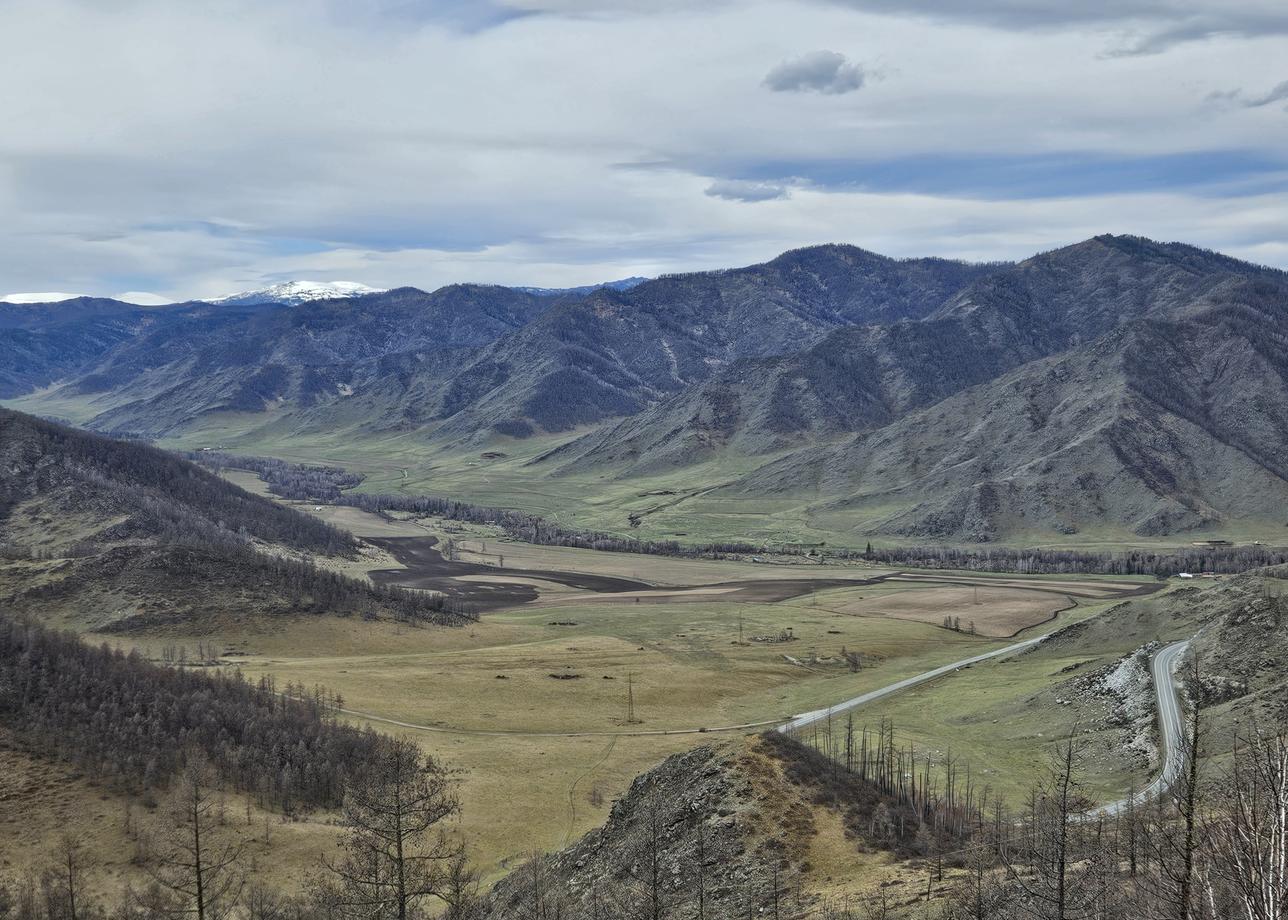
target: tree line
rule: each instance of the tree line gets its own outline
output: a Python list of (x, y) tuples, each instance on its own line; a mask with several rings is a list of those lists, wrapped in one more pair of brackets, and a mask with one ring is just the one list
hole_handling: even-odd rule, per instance
[(279, 459), (230, 454), (225, 451), (206, 451), (180, 452), (185, 459), (216, 469), (240, 469), (256, 473), (268, 486), (272, 493), (294, 500), (338, 503), (343, 491), (359, 485), (365, 477), (334, 466), (290, 463)]
[(65, 760), (126, 790), (141, 792), (161, 788), (196, 754), (207, 761), (224, 782), (281, 811), (340, 805), (346, 785), (388, 742), (379, 734), (342, 725), (332, 717), (334, 701), (326, 694), (287, 696), (278, 692), (270, 677), (252, 683), (236, 672), (203, 673), (165, 667), (149, 662), (140, 652), (90, 646), (72, 635), (0, 616), (0, 719), (33, 754)]
[(870, 545), (861, 553), (850, 551), (832, 554), (840, 558), (860, 558), (878, 563), (905, 567), (971, 570), (1025, 574), (1088, 574), (1173, 576), (1182, 572), (1234, 574), (1288, 562), (1288, 548), (1259, 545), (1220, 546), (1149, 550), (1141, 549), (1119, 552), (994, 547), (980, 548), (963, 548), (935, 546), (889, 547), (874, 548)]
[(229, 455), (217, 451), (188, 454), (190, 459), (219, 468), (239, 468), (257, 472), (274, 493), (291, 500), (331, 502), (377, 513), (395, 511), (500, 527), (510, 538), (533, 544), (685, 558), (712, 558), (774, 554), (844, 562), (860, 560), (901, 567), (970, 570), (1024, 574), (1084, 574), (1173, 576), (1182, 572), (1232, 574), (1288, 562), (1288, 548), (1257, 544), (1111, 552), (1036, 548), (919, 546), (896, 546), (856, 548), (720, 541), (693, 544), (670, 540), (644, 540), (610, 533), (567, 527), (531, 513), (431, 496), (352, 492), (363, 477), (333, 466), (303, 466), (273, 459)]
[[(191, 579), (257, 585), (257, 606), (290, 614), (356, 616), (375, 618), (387, 615), (400, 622), (456, 626), (477, 620), (478, 614), (473, 605), (440, 593), (366, 582), (316, 565), (311, 560), (267, 555), (235, 536), (192, 531), (174, 535), (159, 548), (131, 545), (107, 548), (88, 546), (83, 553), (75, 546), (59, 550), (60, 557), (91, 557), (61, 578), (26, 587), (7, 600), (17, 608), (27, 602), (45, 602), (76, 597), (80, 591), (109, 583), (118, 572), (156, 572), (168, 585), (170, 572), (181, 571)], [(155, 616), (157, 626), (174, 622), (173, 610), (151, 614), (139, 612), (111, 628), (130, 629), (151, 625), (146, 618)], [(189, 615), (200, 613), (198, 596), (184, 602)], [(34, 555), (33, 551), (10, 549), (5, 555)], [(175, 589), (163, 586), (161, 593), (170, 593)], [(159, 562), (155, 557), (157, 552), (165, 555)]]

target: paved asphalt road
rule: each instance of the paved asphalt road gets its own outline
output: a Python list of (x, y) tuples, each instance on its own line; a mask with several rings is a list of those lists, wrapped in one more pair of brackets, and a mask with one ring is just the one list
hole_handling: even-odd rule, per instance
[(827, 708), (803, 713), (778, 726), (778, 731), (788, 733), (847, 711), (979, 662), (1008, 655), (1031, 648), (1046, 639), (1048, 635), (1043, 635), (940, 667), (855, 697)]
[[(1186, 761), (1183, 741), (1185, 732), (1182, 709), (1174, 675), (1175, 668), (1189, 646), (1189, 639), (1168, 645), (1155, 653), (1151, 662), (1152, 677), (1156, 693), (1163, 765), (1156, 778), (1132, 798), (1138, 803), (1160, 796), (1181, 777)], [(1013, 654), (1031, 648), (1048, 637), (1044, 635), (960, 661), (917, 675), (826, 708), (801, 714), (778, 726), (778, 731), (788, 733), (952, 672), (972, 664)], [(1128, 809), (1129, 798), (1124, 799), (1096, 808), (1089, 816), (1111, 816)]]
[(1189, 645), (1189, 639), (1168, 645), (1156, 652), (1152, 658), (1151, 667), (1157, 702), (1162, 759), (1162, 767), (1157, 777), (1146, 787), (1134, 796), (1105, 805), (1090, 814), (1111, 816), (1125, 811), (1133, 799), (1137, 804), (1160, 796), (1182, 776), (1186, 763), (1184, 744), (1185, 730), (1182, 709), (1174, 675), (1177, 664), (1184, 655)]

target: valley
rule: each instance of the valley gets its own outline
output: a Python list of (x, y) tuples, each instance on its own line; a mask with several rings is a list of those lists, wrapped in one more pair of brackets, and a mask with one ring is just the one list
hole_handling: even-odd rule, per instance
[[(164, 645), (201, 643), (221, 649), (220, 662), (253, 677), (272, 675), (281, 684), (321, 685), (343, 696), (347, 719), (410, 738), (461, 771), (462, 832), (489, 881), (534, 853), (555, 850), (600, 824), (634, 777), (676, 752), (717, 739), (753, 734), (805, 712), (1010, 643), (1108, 610), (1125, 598), (1144, 596), (1160, 588), (1154, 580), (993, 576), (958, 573), (901, 573), (862, 565), (780, 565), (665, 558), (514, 543), (495, 530), (435, 519), (398, 520), (344, 507), (299, 503), (294, 506), (388, 550), (411, 567), (372, 568), (369, 575), (384, 583), (426, 587), (477, 600), (480, 584), (489, 590), (480, 622), (450, 631), (329, 619), (265, 628), (137, 630), (122, 642), (158, 653)], [(1066, 718), (1056, 703), (1033, 705), (1017, 687), (1037, 692), (1055, 669), (1049, 662), (1033, 668), (1024, 657), (976, 666), (912, 690), (919, 710), (978, 706), (969, 721), (991, 726), (985, 715), (1007, 706), (1024, 706), (1051, 738)], [(1017, 731), (1014, 723), (966, 742), (950, 716), (935, 730), (920, 716), (896, 720), (899, 732), (931, 751), (963, 755), (996, 788), (1017, 797), (1043, 754), (1042, 731)], [(1106, 726), (1096, 787), (1106, 798), (1119, 794), (1148, 763), (1110, 756), (1118, 735)], [(854, 712), (856, 720), (873, 726), (899, 712), (899, 697)], [(1002, 679), (987, 697), (961, 691), (981, 669)], [(460, 561), (444, 564), (434, 548), (452, 539)], [(962, 619), (961, 631), (942, 628), (946, 614)], [(251, 475), (230, 470), (230, 479), (251, 486)], [(969, 633), (969, 618), (978, 609), (981, 628)], [(842, 652), (858, 655), (856, 671)]]
[[(1195, 763), (1206, 776), (1227, 768), (1244, 726), (1282, 723), (1284, 504), (1288, 479), (1277, 449), (1288, 426), (1288, 363), (1275, 328), (1288, 304), (1282, 273), (1179, 244), (1107, 235), (1010, 264), (894, 260), (846, 246), (811, 247), (743, 268), (573, 290), (454, 286), (139, 308), (79, 298), (0, 321), (0, 347), (35, 364), (0, 381), (0, 588), (13, 682), (0, 695), (10, 734), (0, 736), (0, 821), (29, 852), (0, 861), (0, 875), (38, 870), (50, 835), (23, 829), (14, 801), (82, 836), (99, 861), (102, 896), (146, 883), (157, 857), (109, 816), (137, 813), (149, 828), (164, 816), (158, 772), (213, 770), (223, 812), (244, 813), (252, 883), (317, 904), (320, 867), (340, 851), (361, 763), (413, 755), (441, 785), (440, 845), (465, 852), (457, 881), (477, 877), (489, 920), (523, 917), (543, 885), (585, 902), (602, 884), (639, 888), (634, 866), (667, 835), (677, 899), (695, 884), (682, 853), (719, 846), (725, 916), (740, 884), (747, 909), (778, 898), (782, 872), (800, 910), (894, 890), (906, 905), (940, 901), (972, 878), (961, 855), (982, 838), (1000, 854), (1026, 807), (1062, 744), (1078, 771), (1073, 827), (1134, 810), (1133, 791), (1182, 784), (1176, 724), (1183, 708), (1212, 722)], [(94, 661), (82, 671), (107, 689), (102, 713), (83, 719), (71, 669), (41, 659)], [(1183, 700), (1159, 684), (1156, 662), (1174, 663)], [(129, 755), (120, 735), (134, 729), (151, 758)]]
[(0, 257), (0, 920), (1288, 920), (1288, 73), (1288, 3), (1268, 1), (822, 0), (420, 0), (169, 3), (159, 0), (1, 2)]

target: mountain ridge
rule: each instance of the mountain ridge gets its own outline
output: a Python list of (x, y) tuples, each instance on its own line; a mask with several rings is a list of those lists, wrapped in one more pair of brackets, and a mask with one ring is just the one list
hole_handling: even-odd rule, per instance
[[(179, 305), (90, 349), (86, 369), (66, 375), (56, 392), (94, 405), (91, 427), (178, 438), (210, 419), (236, 418), (242, 432), (272, 425), (276, 437), (398, 437), (429, 450), (478, 451), (540, 435), (543, 448), (526, 461), (525, 474), (607, 483), (674, 474), (703, 463), (744, 471), (720, 479), (713, 498), (798, 500), (805, 516), (844, 522), (827, 530), (911, 539), (994, 540), (1025, 533), (1069, 534), (1091, 526), (1142, 536), (1225, 527), (1250, 514), (1272, 527), (1266, 512), (1218, 481), (1235, 473), (1277, 496), (1286, 471), (1276, 448), (1288, 435), (1283, 336), (1288, 274), (1184, 244), (1105, 234), (1016, 262), (973, 265), (939, 259), (892, 259), (840, 243), (799, 249), (749, 267), (659, 277), (622, 290), (542, 295), (499, 286), (452, 285), (428, 294), (412, 288), (290, 306)], [(1073, 487), (1090, 470), (1096, 483)], [(36, 381), (13, 380), (10, 392)]]

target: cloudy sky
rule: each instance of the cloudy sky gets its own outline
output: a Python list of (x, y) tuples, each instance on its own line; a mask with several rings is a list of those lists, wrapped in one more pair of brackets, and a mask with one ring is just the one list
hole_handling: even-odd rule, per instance
[(1107, 231), (1189, 241), (1288, 269), (1288, 5), (1281, 0), (726, 0), (0, 0), (0, 292), (61, 291), (170, 299), (210, 296), (296, 278), (432, 287), (461, 280), (553, 286), (761, 261), (794, 246), (842, 240), (895, 256), (933, 254), (974, 259), (1014, 258)]

